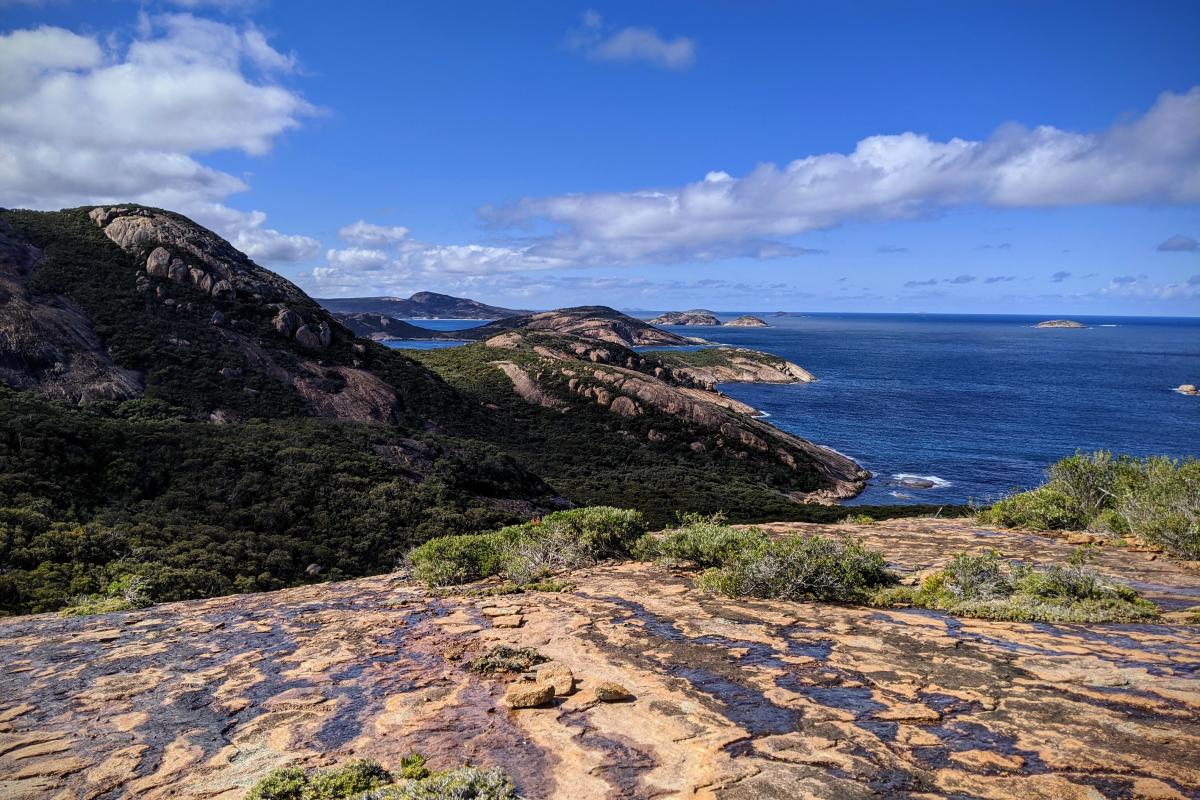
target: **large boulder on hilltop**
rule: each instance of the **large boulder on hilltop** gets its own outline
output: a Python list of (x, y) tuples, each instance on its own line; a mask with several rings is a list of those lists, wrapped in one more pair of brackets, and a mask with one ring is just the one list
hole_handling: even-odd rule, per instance
[(146, 272), (150, 275), (163, 278), (168, 277), (171, 258), (169, 251), (162, 247), (157, 247), (148, 255), (146, 263)]
[[(134, 253), (163, 249), (186, 261), (180, 282), (190, 281), (189, 268), (195, 268), (213, 277), (212, 291), (224, 280), (232, 290), (260, 296), (267, 302), (311, 302), (301, 290), (285, 278), (260, 267), (215, 233), (180, 215), (161, 210), (135, 206), (95, 207), (88, 216), (102, 229), (106, 236), (126, 251)], [(156, 263), (163, 257), (156, 256)]]
[(275, 330), (281, 335), (287, 338), (291, 338), (299, 327), (304, 324), (302, 317), (291, 309), (283, 308), (278, 313), (272, 320), (272, 324)]

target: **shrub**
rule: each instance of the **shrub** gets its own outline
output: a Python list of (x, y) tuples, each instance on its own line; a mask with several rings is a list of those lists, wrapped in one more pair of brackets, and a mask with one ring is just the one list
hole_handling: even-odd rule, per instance
[(598, 559), (628, 556), (632, 545), (647, 531), (647, 524), (642, 514), (636, 511), (605, 506), (594, 506), (556, 512), (544, 517), (536, 527), (540, 531), (560, 531), (571, 537), (592, 557)]
[(1077, 501), (1069, 495), (1051, 486), (1047, 485), (1031, 491), (1013, 495), (980, 512), (977, 517), (981, 523), (1033, 530), (1076, 529), (1086, 527), (1087, 519)]
[(436, 537), (409, 552), (408, 559), (416, 578), (432, 586), (445, 586), (474, 582), (501, 572), (504, 547), (506, 543), (523, 535), (526, 526), (510, 526), (490, 533), (457, 535)]
[(321, 771), (311, 776), (302, 796), (303, 800), (340, 800), (357, 796), (363, 792), (391, 783), (392, 775), (375, 761), (367, 759), (354, 759), (339, 768)]
[(760, 547), (769, 541), (769, 537), (758, 528), (737, 529), (724, 524), (720, 517), (706, 519), (689, 518), (686, 524), (669, 532), (652, 545), (652, 551), (660, 558), (690, 562), (702, 567), (712, 567), (725, 565), (746, 551)]
[(1117, 504), (1119, 512), (1126, 522), (1131, 533), (1139, 538), (1162, 547), (1181, 558), (1200, 559), (1200, 461), (1190, 459), (1181, 463), (1161, 457), (1141, 461), (1141, 469), (1128, 480), (1127, 488), (1121, 494)]
[(852, 540), (844, 540), (815, 535), (801, 535), (778, 539), (766, 539), (738, 553), (722, 567), (708, 570), (701, 576), (700, 585), (726, 595), (784, 599), (853, 602), (865, 600), (876, 590), (896, 582), (896, 576), (887, 569), (883, 557)]
[(434, 773), (420, 780), (402, 782), (396, 785), (364, 794), (360, 800), (519, 800), (513, 781), (502, 769), (495, 767), (485, 770), (469, 766)]
[(410, 779), (421, 779), (426, 777), (430, 774), (430, 770), (426, 766), (427, 760), (422, 754), (413, 752), (406, 756), (402, 759), (399, 773), (401, 778)]
[(611, 507), (591, 507), (552, 513), (540, 520), (522, 525), (510, 526), (491, 533), (438, 537), (414, 549), (407, 557), (416, 577), (431, 586), (444, 586), (468, 583), (501, 573), (518, 585), (546, 580), (559, 572), (585, 566), (606, 558), (627, 557), (633, 545), (646, 533), (646, 523), (640, 513)]
[(870, 514), (856, 514), (847, 516), (843, 521), (845, 524), (871, 525), (876, 521)]
[(246, 796), (244, 800), (303, 800), (303, 793), (308, 784), (308, 777), (304, 770), (296, 767), (285, 767), (272, 770), (252, 787)]
[(926, 577), (919, 587), (894, 587), (876, 593), (871, 602), (884, 606), (905, 604), (962, 615), (1012, 621), (1087, 622), (1142, 621), (1155, 618), (1159, 612), (1154, 604), (1139, 597), (1132, 588), (1107, 581), (1087, 567), (1091, 552), (1077, 549), (1064, 565), (1036, 567), (1004, 559), (995, 549), (974, 555), (960, 553), (953, 557), (943, 569)]
[(1137, 459), (1101, 451), (1091, 454), (1078, 454), (1061, 460), (1048, 470), (1048, 482), (1042, 487), (1006, 498), (978, 514), (981, 523), (1040, 530), (1081, 528), (1122, 536), (1130, 535), (1163, 548), (1176, 556), (1193, 559), (1200, 558), (1200, 460), (1188, 459), (1181, 462), (1164, 457)]

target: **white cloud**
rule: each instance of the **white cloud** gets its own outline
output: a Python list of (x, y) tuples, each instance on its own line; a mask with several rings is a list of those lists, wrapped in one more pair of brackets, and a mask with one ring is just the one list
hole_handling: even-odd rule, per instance
[(582, 264), (629, 264), (740, 256), (761, 257), (790, 253), (783, 239), (853, 221), (917, 219), (953, 207), (976, 204), (998, 207), (1070, 206), (1100, 204), (1188, 204), (1200, 201), (1200, 90), (1199, 86), (1184, 94), (1164, 93), (1144, 116), (1091, 135), (1044, 126), (1032, 129), (1006, 124), (983, 142), (955, 138), (942, 143), (913, 132), (864, 138), (849, 154), (832, 153), (802, 157), (782, 167), (765, 163), (739, 179), (722, 172), (709, 172), (703, 180), (673, 188), (573, 194), (523, 199), (511, 207), (480, 209), (492, 223), (528, 226), (542, 221), (556, 227), (558, 232), (527, 244), (527, 254)]
[(691, 67), (695, 60), (695, 42), (688, 37), (680, 36), (669, 40), (660, 36), (654, 28), (632, 26), (613, 31), (606, 30), (601, 14), (590, 9), (583, 14), (581, 29), (571, 32), (567, 39), (567, 46), (596, 60), (626, 62), (642, 61), (673, 70), (683, 70)]
[(401, 226), (381, 226), (360, 220), (352, 224), (341, 227), (338, 231), (339, 238), (349, 243), (363, 247), (381, 247), (390, 245), (404, 240), (409, 235), (409, 229)]
[(253, 257), (275, 262), (310, 257), (319, 252), (319, 244), (306, 237), (285, 235), (266, 227), (262, 212), (239, 212), (222, 205), (229, 195), (248, 189), (244, 179), (202, 164), (196, 157), (215, 151), (239, 150), (251, 156), (267, 153), (280, 136), (316, 110), (298, 93), (280, 83), (277, 76), (295, 69), (295, 57), (275, 50), (255, 27), (223, 24), (185, 14), (141, 16), (134, 38), (122, 46), (120, 34), (103, 39), (52, 27), (13, 31), (0, 39), (0, 205), (46, 208), (113, 202), (138, 202), (166, 207), (192, 215), (222, 233)]
[(1184, 280), (1160, 284), (1152, 282), (1146, 275), (1134, 276), (1117, 276), (1098, 292), (1101, 296), (1146, 301), (1176, 301), (1200, 298), (1200, 285), (1189, 280)]

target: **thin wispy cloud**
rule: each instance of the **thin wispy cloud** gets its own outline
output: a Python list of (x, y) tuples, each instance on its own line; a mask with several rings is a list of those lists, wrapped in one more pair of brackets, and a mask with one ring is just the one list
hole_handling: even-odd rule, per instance
[(1051, 275), (1051, 282), (1060, 283), (1071, 277), (1071, 271), (1057, 271)]
[(1016, 276), (989, 276), (984, 279), (984, 283), (989, 284), (993, 284), (1003, 282), (1010, 282), (1016, 280)]
[(1191, 237), (1177, 234), (1170, 237), (1159, 244), (1156, 249), (1160, 252), (1195, 252), (1200, 251), (1200, 242)]
[(660, 35), (654, 28), (631, 26), (617, 29), (607, 25), (600, 13), (594, 10), (588, 10), (583, 15), (580, 28), (569, 32), (565, 45), (570, 49), (581, 53), (592, 60), (618, 62), (642, 62), (672, 70), (686, 70), (695, 63), (696, 42), (685, 36), (667, 38)]
[(904, 247), (888, 245), (882, 245), (877, 248), (877, 252), (883, 254), (895, 254), (908, 253), (910, 248)]

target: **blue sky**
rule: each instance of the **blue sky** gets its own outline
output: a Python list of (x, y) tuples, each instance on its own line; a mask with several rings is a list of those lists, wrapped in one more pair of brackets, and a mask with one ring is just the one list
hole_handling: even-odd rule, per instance
[(1169, 314), (1200, 312), (1200, 5), (1196, 3), (893, 2), (347, 3), (333, 12), (327, 3), (181, 0), (161, 2), (0, 2), (0, 205), (48, 207), (120, 200), (149, 202), (189, 213), (316, 296), (402, 294), (429, 288), (527, 308), (600, 302), (628, 308)]

